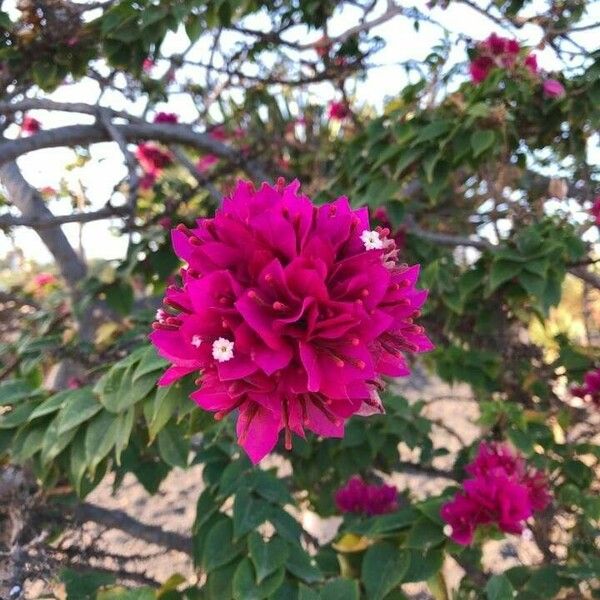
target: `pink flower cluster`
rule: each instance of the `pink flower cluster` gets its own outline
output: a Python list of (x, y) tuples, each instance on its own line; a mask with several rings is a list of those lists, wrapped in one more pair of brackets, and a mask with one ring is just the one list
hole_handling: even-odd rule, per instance
[[(520, 44), (517, 40), (505, 38), (492, 33), (487, 39), (477, 45), (477, 55), (471, 62), (469, 68), (472, 81), (476, 83), (481, 83), (488, 77), (493, 68), (500, 68), (513, 71), (519, 68), (525, 68), (531, 75), (539, 76), (539, 71), (536, 54), (530, 53), (522, 56)], [(547, 97), (556, 98), (564, 95), (565, 90), (561, 83), (554, 79), (544, 79), (542, 86), (543, 93)]]
[(397, 491), (395, 487), (387, 485), (369, 485), (360, 476), (354, 476), (341, 488), (335, 493), (335, 502), (338, 509), (343, 513), (350, 513), (363, 514), (371, 516), (385, 514), (397, 510), (398, 504)]
[(591, 402), (600, 407), (600, 369), (597, 369), (589, 372), (584, 377), (584, 385), (572, 387), (571, 391), (573, 395), (580, 398)]
[(345, 102), (341, 101), (331, 101), (328, 106), (328, 118), (332, 120), (336, 120), (341, 121), (346, 119), (350, 114), (350, 108)]
[(590, 210), (590, 212), (594, 219), (597, 225), (600, 226), (600, 196), (597, 196), (595, 199), (593, 204)]
[(43, 272), (34, 276), (33, 280), (33, 284), (36, 289), (44, 288), (47, 286), (54, 285), (57, 281), (56, 277), (52, 273)]
[(172, 163), (172, 158), (170, 154), (162, 149), (158, 146), (152, 143), (143, 143), (138, 145), (135, 155), (143, 170), (144, 174), (140, 181), (140, 188), (146, 190), (151, 188), (162, 171)]
[(346, 197), (318, 207), (300, 192), (297, 180), (287, 186), (281, 178), (274, 187), (264, 183), (257, 191), (250, 182), (239, 182), (213, 218), (200, 219), (192, 230), (180, 224), (171, 234), (175, 251), (189, 266), (181, 271), (182, 287), (169, 286), (150, 338), (160, 354), (173, 363), (158, 383), (167, 386), (185, 374), (203, 372), (191, 399), (220, 419), (237, 410), (237, 440), (255, 463), (273, 449), (283, 429), (286, 448), (291, 448), (293, 433), (304, 437), (305, 428), (325, 437), (343, 437), (345, 421), (355, 414), (366, 415), (384, 411), (377, 392), (383, 387), (380, 376), (405, 376), (409, 374), (405, 354), (428, 351), (434, 347), (416, 321), (428, 292), (414, 289), (420, 267), (398, 264), (395, 245), (384, 228), (370, 230), (367, 208), (352, 210)]
[(505, 533), (520, 534), (523, 530), (523, 523), (536, 511), (544, 509), (551, 499), (545, 475), (541, 472), (534, 469), (528, 469), (523, 458), (506, 444), (500, 443), (482, 443), (474, 461), (467, 466), (466, 470), (473, 477), (463, 482), (462, 488), (451, 501), (442, 506), (441, 515), (451, 528), (450, 537), (459, 544), (466, 545), (472, 543), (476, 528), (481, 525), (495, 525)]
[[(244, 137), (244, 132), (240, 129), (236, 129), (231, 133), (225, 129), (222, 125), (218, 125), (209, 131), (208, 134), (211, 138), (222, 143)], [(199, 173), (205, 173), (211, 169), (215, 164), (219, 162), (219, 157), (213, 154), (206, 154), (197, 160), (196, 167)]]
[(32, 135), (38, 133), (41, 129), (41, 122), (35, 118), (25, 114), (22, 121), (21, 128), (22, 133), (26, 135)]
[(161, 124), (159, 123), (178, 124), (178, 117), (176, 113), (163, 112), (161, 111), (156, 114), (154, 118), (154, 123)]

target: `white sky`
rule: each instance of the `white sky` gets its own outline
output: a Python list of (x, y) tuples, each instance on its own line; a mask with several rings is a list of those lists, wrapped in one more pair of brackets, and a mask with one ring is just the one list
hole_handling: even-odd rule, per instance
[[(73, 161), (74, 151), (64, 148), (37, 151), (19, 159), (19, 164), (29, 182), (40, 189), (46, 186), (58, 188), (61, 178), (66, 176), (70, 186), (76, 190), (80, 181), (93, 205), (89, 209), (100, 208), (107, 200), (116, 182), (127, 173), (121, 155), (115, 144), (104, 143), (91, 146), (92, 159), (82, 168), (65, 173), (65, 165)], [(440, 39), (440, 29), (423, 23), (418, 33), (413, 29), (412, 22), (402, 17), (397, 18), (372, 30), (386, 42), (385, 48), (373, 57), (372, 61), (382, 66), (370, 70), (365, 81), (357, 82), (356, 99), (358, 105), (369, 104), (380, 109), (386, 97), (397, 95), (406, 83), (406, 74), (397, 63), (410, 59), (419, 61), (425, 58)], [(425, 0), (419, 0), (413, 4), (452, 31), (458, 31), (477, 40), (484, 38), (493, 31), (506, 35), (488, 19), (468, 8), (451, 3), (447, 10), (427, 10)], [(126, 236), (118, 237), (111, 233), (111, 221), (100, 221), (83, 225), (84, 252), (88, 258), (114, 259), (123, 256), (127, 242)], [(99, 89), (95, 82), (85, 80), (74, 84), (62, 86), (49, 96), (52, 100), (93, 103), (98, 99)], [(43, 263), (52, 259), (35, 233), (25, 228), (18, 228), (12, 232), (14, 243), (22, 249), (27, 257)], [(92, 117), (66, 113), (49, 113), (45, 111), (31, 111), (30, 114), (40, 120), (44, 129), (71, 124), (92, 122)], [(196, 120), (197, 114), (189, 98), (175, 95), (157, 109), (178, 113), (182, 122)], [(342, 13), (336, 13), (330, 22), (330, 37), (340, 33), (357, 23), (357, 10), (351, 7)], [(104, 95), (103, 104), (135, 114), (141, 110), (141, 102), (134, 105), (118, 93)], [(163, 54), (181, 53), (187, 46), (188, 40), (184, 33), (168, 34), (163, 46)], [(334, 97), (334, 90), (330, 84), (324, 83), (310, 87), (311, 102), (324, 104)], [(539, 41), (540, 29), (530, 26), (518, 31), (518, 38), (522, 44), (533, 46)], [(551, 50), (537, 51), (540, 68), (550, 71), (560, 66)], [(50, 201), (49, 206), (56, 215), (70, 212), (69, 200)], [(201, 40), (196, 48), (187, 56), (191, 60), (200, 60), (207, 52), (206, 42)], [(70, 224), (62, 227), (76, 247), (79, 234), (79, 224)], [(590, 33), (579, 33), (578, 42), (597, 45), (597, 29)], [(459, 44), (452, 50), (451, 61), (465, 61), (464, 45)], [(0, 232), (0, 257), (13, 247), (9, 238)], [(589, 21), (600, 21), (600, 2), (590, 9)], [(304, 41), (320, 37), (313, 32), (310, 36), (300, 31), (297, 39)], [(184, 68), (178, 72), (177, 79), (182, 81), (191, 75)], [(264, 26), (264, 21), (256, 17), (251, 23), (254, 28)], [(8, 130), (8, 136), (16, 135), (18, 130), (16, 126)], [(386, 3), (380, 2), (380, 13)], [(161, 66), (157, 65), (157, 72), (161, 73)]]

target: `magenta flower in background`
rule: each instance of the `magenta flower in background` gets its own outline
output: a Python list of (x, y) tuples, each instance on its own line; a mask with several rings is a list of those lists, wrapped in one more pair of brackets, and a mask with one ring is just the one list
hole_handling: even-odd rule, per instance
[(441, 515), (450, 528), (450, 537), (456, 542), (463, 545), (471, 545), (477, 527), (481, 525), (495, 525), (505, 533), (520, 534), (523, 530), (523, 524), (535, 511), (542, 510), (547, 506), (551, 498), (545, 473), (532, 468), (528, 468), (523, 457), (506, 444), (485, 442), (480, 445), (477, 456), (465, 469), (473, 477), (464, 481), (461, 489), (452, 500), (442, 506)]
[(22, 133), (28, 135), (32, 135), (38, 133), (41, 129), (41, 122), (35, 118), (25, 114), (22, 121), (21, 128)]
[(154, 61), (150, 58), (148, 57), (143, 61), (142, 66), (143, 71), (147, 73), (150, 72), (155, 65)]
[(486, 79), (494, 65), (494, 61), (488, 56), (479, 56), (472, 61), (469, 66), (469, 69), (472, 81), (476, 83), (481, 83)]
[(208, 171), (219, 161), (219, 157), (212, 154), (208, 154), (200, 158), (199, 158), (196, 164), (196, 168), (199, 173), (204, 173)]
[(43, 288), (47, 286), (55, 284), (57, 280), (53, 274), (44, 272), (38, 274), (33, 277), (33, 283), (34, 287), (38, 289)]
[(335, 502), (339, 511), (343, 513), (351, 513), (362, 514), (371, 516), (389, 513), (397, 510), (398, 504), (397, 491), (395, 487), (383, 484), (382, 485), (368, 484), (359, 476), (353, 476), (346, 484), (335, 493)]
[(154, 118), (154, 123), (161, 123), (178, 124), (178, 117), (175, 113), (163, 112), (161, 111), (156, 114)]
[(524, 66), (534, 75), (538, 74), (538, 69), (537, 56), (532, 53), (525, 57)]
[(257, 191), (249, 182), (239, 182), (213, 218), (200, 219), (192, 230), (180, 224), (171, 234), (176, 254), (189, 264), (182, 272), (182, 286), (167, 288), (164, 311), (157, 317), (151, 339), (160, 354), (173, 363), (158, 383), (168, 385), (186, 374), (202, 372), (200, 389), (191, 394), (194, 401), (220, 419), (236, 410), (238, 441), (255, 463), (273, 449), (283, 429), (286, 448), (291, 448), (293, 433), (304, 437), (306, 428), (323, 437), (343, 437), (345, 421), (353, 415), (367, 415), (384, 411), (377, 392), (383, 387), (381, 376), (408, 376), (407, 354), (427, 351), (433, 348), (422, 327), (415, 323), (428, 292), (415, 289), (420, 267), (398, 264), (396, 247), (385, 228), (370, 229), (367, 208), (352, 210), (346, 197), (316, 208), (308, 197), (300, 194), (298, 181), (287, 185), (281, 178), (274, 187), (264, 183)]
[(559, 98), (565, 95), (565, 89), (563, 85), (558, 81), (554, 79), (546, 79), (543, 83), (543, 92), (546, 97), (551, 98)]
[(329, 103), (328, 110), (328, 115), (329, 119), (336, 120), (343, 120), (347, 118), (350, 114), (350, 110), (348, 106), (345, 102), (339, 101), (333, 101)]
[(596, 197), (592, 206), (590, 210), (591, 215), (593, 216), (595, 221), (597, 225), (600, 225), (600, 196)]
[(600, 406), (600, 369), (596, 369), (585, 374), (583, 385), (574, 387), (570, 390), (573, 395), (582, 399)]
[(172, 158), (170, 154), (159, 147), (152, 143), (143, 143), (138, 145), (135, 155), (143, 169), (148, 173), (152, 173), (157, 176), (161, 171), (172, 163)]
[(153, 170), (144, 172), (142, 176), (139, 181), (139, 188), (142, 190), (147, 190), (152, 189), (157, 180), (158, 176), (158, 171), (154, 169)]

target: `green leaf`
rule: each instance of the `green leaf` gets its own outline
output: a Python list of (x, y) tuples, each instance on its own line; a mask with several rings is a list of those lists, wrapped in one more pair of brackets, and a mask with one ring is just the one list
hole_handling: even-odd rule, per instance
[(67, 596), (69, 600), (90, 600), (95, 598), (97, 590), (101, 587), (116, 583), (115, 576), (111, 574), (92, 571), (77, 571), (70, 569), (64, 569), (60, 574), (60, 579), (65, 585)]
[(158, 433), (158, 447), (161, 458), (168, 464), (174, 467), (178, 467), (183, 468), (187, 467), (189, 450), (189, 442), (183, 436), (181, 431), (174, 423), (170, 423)]
[(207, 535), (205, 547), (207, 551), (204, 558), (203, 563), (204, 568), (207, 573), (228, 563), (238, 556), (244, 547), (242, 543), (234, 543), (233, 538), (233, 525), (231, 519), (227, 518), (218, 521), (209, 531)]
[(513, 587), (508, 578), (505, 575), (501, 574), (492, 576), (488, 581), (485, 587), (486, 596), (487, 600), (513, 600), (515, 592)]
[(213, 600), (230, 599), (233, 595), (233, 578), (238, 565), (238, 563), (233, 562), (213, 571), (209, 572), (207, 577), (206, 588), (208, 592), (208, 599)]
[(116, 586), (105, 589), (99, 590), (94, 598), (97, 600), (157, 600), (157, 595), (154, 589), (147, 587), (126, 588), (122, 586)]
[(13, 438), (10, 450), (12, 459), (16, 462), (22, 463), (29, 459), (42, 448), (44, 436), (47, 428), (44, 426), (38, 426), (31, 428), (27, 426), (18, 431), (17, 435)]
[(261, 600), (271, 595), (282, 585), (284, 578), (284, 569), (281, 568), (269, 576), (259, 584), (255, 579), (255, 573), (251, 562), (248, 558), (244, 558), (238, 566), (235, 572), (233, 582), (233, 594), (234, 600)]
[(401, 582), (409, 566), (409, 554), (393, 544), (386, 542), (380, 542), (370, 547), (365, 554), (362, 565), (362, 577), (367, 593), (367, 597), (371, 600), (381, 600)]
[[(329, 582), (321, 589), (320, 596), (320, 600), (359, 600), (359, 591), (358, 582), (354, 580), (343, 578), (338, 578)], [(369, 600), (375, 600), (370, 597), (368, 596)]]
[(442, 549), (435, 549), (424, 551), (413, 549), (409, 550), (410, 557), (408, 570), (403, 579), (404, 583), (426, 581), (432, 577), (441, 570), (444, 559), (444, 553)]
[(318, 592), (300, 583), (299, 590), (298, 600), (320, 600), (320, 596)]
[(178, 383), (168, 387), (157, 387), (155, 394), (147, 400), (144, 409), (148, 427), (149, 439), (151, 444), (158, 434), (176, 413), (178, 406), (183, 394), (181, 385)]
[(135, 407), (131, 407), (128, 411), (119, 415), (119, 421), (118, 430), (116, 434), (115, 449), (115, 457), (117, 465), (121, 465), (121, 455), (122, 453), (128, 445), (134, 423), (135, 411)]
[(495, 260), (489, 273), (489, 289), (490, 293), (494, 291), (507, 281), (511, 279), (521, 272), (523, 268), (522, 264), (516, 262), (512, 262), (504, 260)]
[(477, 130), (472, 134), (470, 142), (473, 150), (473, 156), (476, 158), (494, 145), (495, 139), (495, 135), (493, 131), (489, 130)]
[(116, 443), (119, 430), (121, 426), (119, 417), (106, 411), (103, 411), (96, 415), (88, 425), (85, 438), (85, 447), (86, 459), (93, 474), (98, 464), (108, 455)]
[(58, 419), (54, 419), (46, 431), (42, 445), (41, 456), (41, 460), (43, 464), (53, 461), (69, 444), (73, 440), (78, 430), (74, 428), (60, 435), (58, 433)]
[(435, 546), (442, 544), (447, 539), (443, 531), (443, 527), (441, 523), (434, 522), (428, 518), (421, 518), (415, 522), (413, 526), (409, 532), (405, 543), (407, 547), (422, 550), (428, 550)]
[(261, 525), (269, 516), (269, 506), (264, 500), (254, 497), (251, 493), (246, 490), (242, 490), (237, 493), (234, 501), (233, 512), (234, 536), (237, 539)]
[(256, 581), (259, 584), (268, 576), (286, 564), (289, 552), (288, 545), (280, 538), (276, 536), (272, 537), (268, 542), (263, 541), (262, 536), (253, 531), (248, 538), (248, 544), (249, 556), (254, 566), (256, 574)]
[(192, 14), (186, 19), (185, 26), (185, 30), (188, 37), (192, 43), (198, 40), (203, 30), (202, 25), (202, 20), (196, 15)]
[(449, 131), (453, 126), (452, 121), (446, 120), (436, 120), (423, 127), (415, 140), (414, 144), (418, 144), (425, 141), (429, 141), (442, 136)]
[(316, 562), (306, 553), (302, 547), (296, 544), (290, 544), (289, 549), (289, 556), (287, 560), (286, 567), (291, 574), (309, 584), (323, 580), (323, 574), (316, 564)]
[(27, 421), (35, 408), (37, 404), (35, 401), (25, 401), (12, 408), (11, 410), (0, 415), (0, 429), (12, 429), (21, 425)]
[(58, 423), (58, 431), (59, 435), (75, 427), (88, 420), (101, 410), (102, 406), (88, 386), (80, 389), (72, 390), (65, 399), (63, 407), (57, 417)]
[(157, 354), (155, 349), (153, 347), (149, 347), (143, 354), (137, 367), (132, 377), (132, 382), (135, 383), (140, 377), (153, 372), (163, 370), (168, 366), (168, 362)]
[(71, 390), (66, 390), (51, 396), (39, 405), (30, 415), (28, 420), (31, 421), (37, 418), (57, 411), (63, 406), (65, 399), (69, 397), (71, 393)]
[(27, 381), (14, 379), (16, 380), (9, 380), (0, 382), (0, 405), (9, 405), (14, 404), (19, 401), (32, 395), (33, 390), (31, 386)]

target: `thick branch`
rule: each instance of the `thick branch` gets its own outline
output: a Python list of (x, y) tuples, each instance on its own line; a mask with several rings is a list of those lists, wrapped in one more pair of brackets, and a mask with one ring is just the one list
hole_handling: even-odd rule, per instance
[[(131, 142), (139, 140), (153, 140), (168, 144), (179, 144), (193, 147), (204, 152), (211, 153), (241, 167), (256, 181), (268, 181), (269, 177), (263, 169), (253, 161), (247, 159), (236, 150), (214, 139), (210, 135), (193, 131), (189, 125), (134, 123), (130, 124), (114, 124), (114, 130), (124, 139)], [(92, 125), (73, 125), (40, 132), (29, 137), (6, 141), (0, 145), (0, 164), (5, 163), (31, 151), (47, 148), (64, 146), (85, 145), (108, 141), (113, 138), (102, 124)]]
[(190, 555), (192, 551), (192, 543), (191, 538), (174, 532), (164, 530), (160, 527), (143, 523), (131, 517), (123, 511), (115, 509), (107, 509), (88, 503), (83, 503), (76, 508), (75, 517), (79, 522), (92, 521), (110, 528), (117, 529), (139, 539)]
[[(0, 178), (7, 191), (11, 203), (19, 209), (24, 219), (35, 221), (52, 220), (54, 216), (44, 202), (37, 190), (32, 187), (24, 178), (15, 162), (9, 162), (0, 166)], [(37, 233), (54, 257), (63, 277), (71, 289), (75, 289), (78, 283), (85, 277), (87, 269), (85, 264), (77, 254), (70, 244), (60, 226), (54, 224), (48, 227), (36, 229)]]

